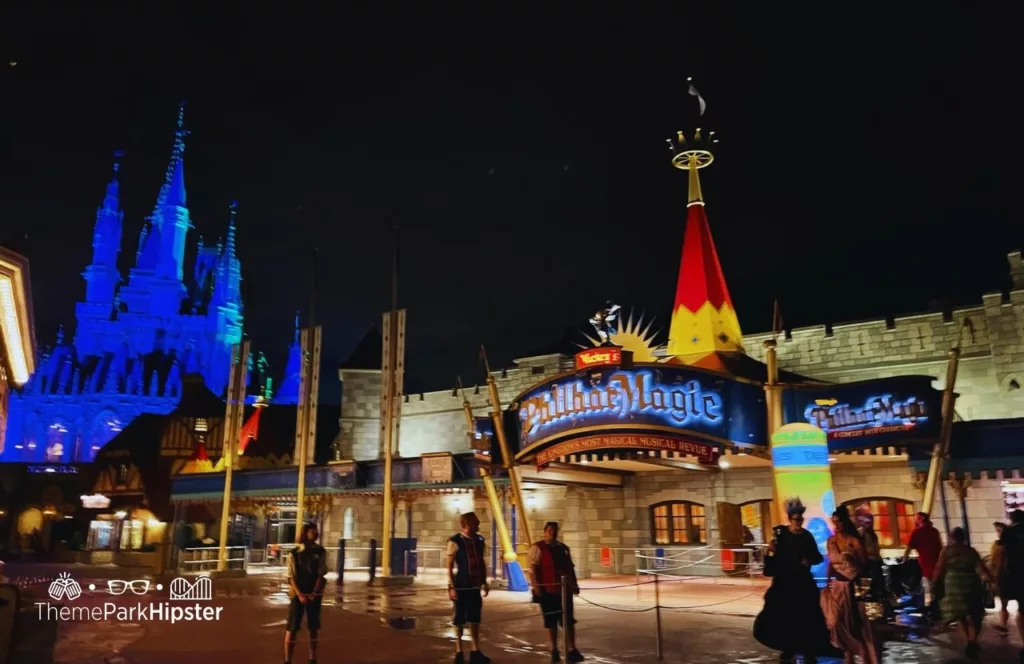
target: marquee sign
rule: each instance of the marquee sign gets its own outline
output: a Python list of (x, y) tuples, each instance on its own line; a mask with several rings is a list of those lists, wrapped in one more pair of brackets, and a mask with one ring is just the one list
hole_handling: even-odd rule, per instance
[(519, 425), (519, 446), (521, 454), (528, 449), (537, 450), (564, 439), (603, 434), (647, 433), (683, 441), (704, 440), (714, 443), (762, 444), (766, 438), (766, 422), (763, 390), (761, 386), (686, 367), (641, 365), (630, 369), (607, 367), (581, 375), (562, 376), (542, 383), (524, 394), (517, 400)]
[(599, 450), (615, 449), (619, 450), (624, 449), (650, 451), (669, 451), (695, 457), (702, 463), (710, 464), (718, 458), (720, 451), (718, 447), (711, 444), (682, 440), (663, 436), (639, 434), (623, 434), (619, 435), (599, 435), (573, 439), (555, 444), (538, 453), (536, 457), (537, 466), (543, 466), (563, 456)]
[(932, 388), (932, 378), (927, 376), (903, 376), (823, 387), (788, 388), (785, 393), (787, 422), (803, 422), (818, 427), (827, 434), (830, 449), (834, 451), (876, 445), (886, 445), (909, 438), (932, 439), (938, 437), (941, 426), (941, 391)]
[(583, 350), (575, 355), (575, 369), (578, 371), (593, 368), (609, 366), (619, 366), (623, 364), (623, 351), (621, 347), (607, 346), (602, 346)]

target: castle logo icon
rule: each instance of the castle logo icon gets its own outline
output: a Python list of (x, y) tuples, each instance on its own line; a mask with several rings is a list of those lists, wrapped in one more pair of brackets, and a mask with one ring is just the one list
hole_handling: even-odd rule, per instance
[(63, 572), (51, 582), (48, 588), (48, 595), (55, 601), (59, 601), (63, 599), (74, 600), (82, 595), (82, 590), (80, 584), (72, 578), (68, 572)]
[(204, 574), (192, 581), (182, 577), (177, 577), (171, 582), (169, 590), (169, 596), (170, 600), (186, 601), (211, 601), (213, 596), (212, 583), (210, 576)]

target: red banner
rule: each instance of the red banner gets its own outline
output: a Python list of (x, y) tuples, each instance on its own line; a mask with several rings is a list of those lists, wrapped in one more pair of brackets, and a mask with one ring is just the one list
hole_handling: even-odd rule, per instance
[(597, 348), (587, 349), (580, 352), (575, 355), (575, 367), (577, 371), (583, 369), (605, 366), (617, 366), (622, 364), (622, 349), (618, 347), (595, 347)]
[(716, 445), (647, 434), (606, 434), (575, 439), (555, 444), (537, 453), (536, 464), (541, 467), (563, 456), (601, 450), (631, 449), (649, 451), (669, 451), (695, 457), (702, 463), (710, 463), (718, 457), (720, 450)]

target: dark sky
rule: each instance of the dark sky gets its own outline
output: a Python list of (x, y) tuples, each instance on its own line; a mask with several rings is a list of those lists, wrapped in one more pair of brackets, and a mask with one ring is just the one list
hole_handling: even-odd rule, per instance
[(1021, 246), (1019, 209), (1010, 205), (1021, 149), (1017, 33), (1012, 17), (947, 3), (859, 3), (855, 13), (838, 9), (791, 10), (783, 3), (644, 4), (644, 14), (554, 3), (444, 3), (323, 3), (304, 13), (285, 4), (228, 2), (104, 4), (105, 8), (64, 10), (29, 2), (0, 10), (0, 51), (6, 64), (0, 72), (0, 240), (26, 252), (32, 261), (39, 340), (47, 345), (85, 290), (79, 275), (90, 256), (91, 228), (115, 148), (124, 149), (125, 269), (131, 264), (142, 219), (153, 207), (171, 145), (176, 102), (188, 100), (186, 172), (192, 218), (209, 242), (224, 232), (229, 201), (239, 199), (239, 248), (249, 292), (247, 330), (280, 370), (295, 309), (307, 307), (312, 247), (320, 247), (320, 314), (325, 325), (325, 363), (337, 366), (388, 305), (392, 224), (402, 227), (400, 304), (408, 309), (409, 387), (445, 388), (458, 373), (473, 384), (479, 343), (486, 343), (497, 365), (557, 341), (608, 299), (656, 314), (667, 328), (685, 216), (686, 176), (670, 167), (665, 142), (686, 112), (686, 76), (693, 76), (709, 105), (705, 123), (722, 137), (715, 165), (702, 172), (709, 217), (742, 326), (750, 333), (770, 328), (773, 299), (778, 298), (789, 327), (922, 311), (934, 297), (975, 304), (982, 293), (1008, 287), (1005, 253)]

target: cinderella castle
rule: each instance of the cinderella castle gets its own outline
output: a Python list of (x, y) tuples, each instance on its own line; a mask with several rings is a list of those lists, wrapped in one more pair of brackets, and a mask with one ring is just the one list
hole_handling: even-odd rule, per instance
[[(236, 253), (236, 204), (231, 205), (225, 239), (214, 246), (205, 245), (201, 236), (196, 240), (194, 266), (186, 279), (185, 253), (188, 231), (193, 228), (186, 199), (184, 106), (179, 106), (177, 128), (168, 168), (153, 211), (140, 232), (132, 266), (125, 280), (118, 263), (121, 252), (124, 214), (120, 207), (118, 174), (120, 153), (115, 153), (114, 173), (95, 218), (92, 260), (83, 273), (86, 284), (84, 300), (77, 304), (74, 339), (69, 342), (61, 328), (54, 347), (41, 356), (37, 371), (19, 392), (12, 395), (7, 433), (0, 451), (0, 461), (66, 463), (92, 461), (98, 450), (133, 419), (143, 413), (165, 414), (173, 410), (181, 398), (183, 374), (200, 374), (214, 394), (225, 394), (233, 345), (242, 340), (244, 314), (241, 293), (241, 265)], [(301, 356), (297, 336), (290, 349), (284, 382), (272, 401), (276, 403), (296, 403)], [(249, 392), (270, 398), (271, 384), (261, 352), (247, 358)]]

